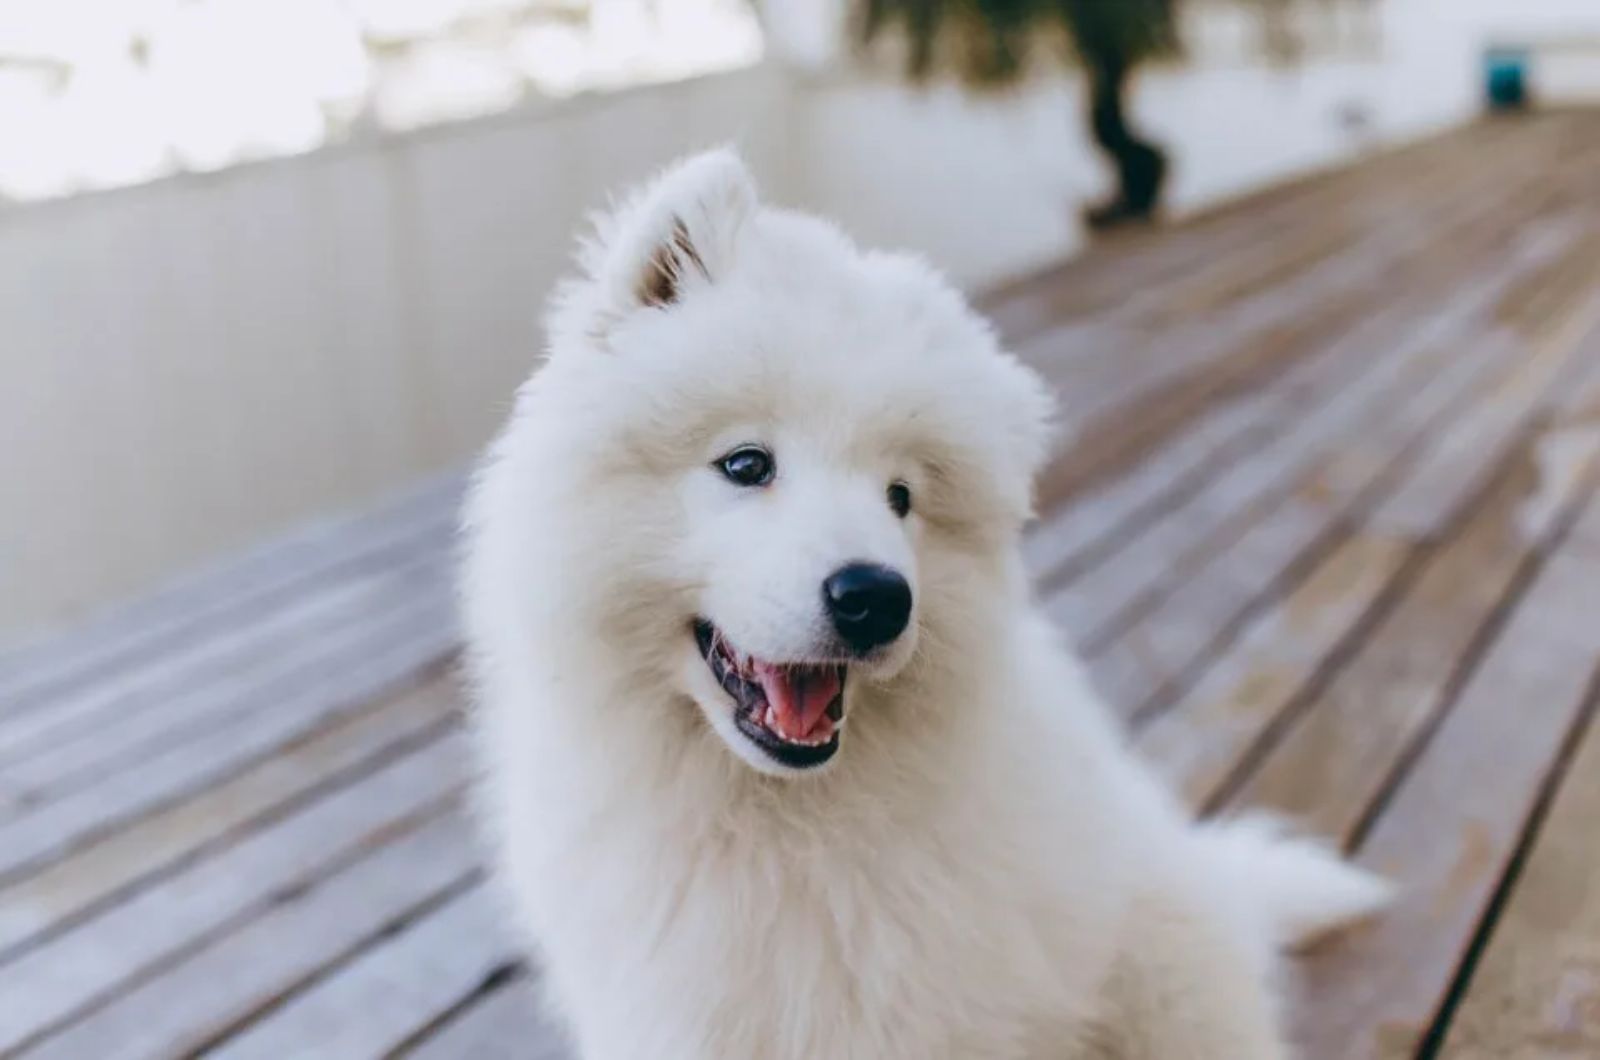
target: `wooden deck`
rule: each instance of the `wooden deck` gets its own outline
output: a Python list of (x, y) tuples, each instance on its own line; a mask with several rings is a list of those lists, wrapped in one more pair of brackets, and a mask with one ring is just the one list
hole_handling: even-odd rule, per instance
[[(1406, 886), (1406, 899), (1382, 923), (1324, 946), (1307, 959), (1296, 1028), (1311, 1057), (1600, 1057), (1600, 726), (1594, 726), (1600, 625), (1600, 116), (1575, 113), (1480, 126), (1267, 194), (1172, 230), (1132, 237), (993, 297), (990, 306), (1015, 345), (1058, 384), (1082, 432), (1044, 479), (1045, 516), (1026, 542), (1043, 601), (1076, 637), (1142, 750), (1208, 813), (1261, 804), (1291, 810)], [(534, 973), (517, 964), (459, 806), (464, 767), (448, 578), (450, 525), (459, 483), (448, 479), (363, 518), (320, 525), (169, 588), (70, 633), (0, 655), (0, 1056), (100, 1059), (213, 1054), (225, 1057), (556, 1057), (561, 1045), (530, 1015)]]

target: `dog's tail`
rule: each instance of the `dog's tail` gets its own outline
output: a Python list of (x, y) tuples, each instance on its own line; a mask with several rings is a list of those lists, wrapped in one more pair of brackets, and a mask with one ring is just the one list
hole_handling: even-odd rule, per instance
[(1311, 838), (1292, 836), (1281, 820), (1261, 815), (1201, 825), (1200, 837), (1219, 872), (1224, 886), (1243, 898), (1254, 913), (1264, 916), (1270, 939), (1276, 946), (1290, 948), (1304, 945), (1342, 926), (1373, 915), (1391, 901), (1395, 892), (1388, 882), (1343, 860), (1331, 846)]

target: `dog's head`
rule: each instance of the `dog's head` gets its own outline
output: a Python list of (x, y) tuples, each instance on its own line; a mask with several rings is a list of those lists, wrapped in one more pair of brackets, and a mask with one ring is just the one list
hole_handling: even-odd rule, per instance
[[(835, 758), (849, 725), (871, 724), (854, 713), (859, 690), (907, 681), (932, 654), (961, 652), (1002, 596), (1015, 607), (1014, 539), (1028, 513), (1033, 472), (1044, 454), (1050, 403), (1037, 377), (999, 349), (989, 329), (942, 279), (913, 258), (859, 251), (825, 222), (760, 206), (749, 175), (735, 155), (717, 151), (684, 161), (602, 221), (584, 253), (582, 276), (562, 289), (551, 315), (551, 361), (527, 389), (519, 416), (541, 454), (538, 472), (568, 483), (545, 515), (564, 544), (552, 555), (575, 592), (594, 601), (607, 644), (690, 702), (734, 753), (759, 771), (787, 775), (813, 770)], [(515, 464), (516, 424), (505, 448)]]

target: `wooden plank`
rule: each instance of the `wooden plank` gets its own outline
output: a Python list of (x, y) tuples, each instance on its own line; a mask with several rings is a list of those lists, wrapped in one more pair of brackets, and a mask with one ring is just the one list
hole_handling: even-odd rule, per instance
[(434, 1034), (402, 1054), (410, 1060), (566, 1060), (575, 1054), (564, 1038), (562, 1029), (551, 1019), (541, 1013), (541, 1003), (535, 983), (524, 977), (519, 977), (486, 995)]
[[(1537, 472), (1525, 452), (1460, 536), (1432, 564), (1416, 590), (1379, 628), (1319, 699), (1299, 706), (1297, 676), (1229, 658), (1218, 676), (1181, 701), (1142, 738), (1150, 752), (1167, 766), (1198, 805), (1208, 805), (1226, 793), (1226, 781), (1275, 734), (1292, 707), (1309, 713), (1309, 721), (1293, 734), (1244, 797), (1304, 815), (1320, 831), (1348, 835), (1383, 778), (1415, 734), (1446, 698), (1454, 661), (1488, 620), (1524, 564), (1582, 499), (1582, 470), (1597, 453), (1597, 440), (1579, 437), (1562, 446), (1562, 461), (1543, 460)], [(1492, 453), (1479, 453), (1484, 464), (1499, 463)], [(1252, 684), (1240, 684), (1240, 668)]]
[[(1494, 287), (1478, 288), (1458, 313), (1442, 314), (1404, 338), (1384, 358), (1303, 418), (1271, 447), (1258, 450), (1233, 465), (1192, 500), (1166, 513), (1161, 521), (1134, 538), (1116, 557), (1048, 597), (1045, 605), (1054, 618), (1077, 632), (1088, 654), (1098, 654), (1193, 572), (1249, 530), (1251, 522), (1270, 511), (1320, 464), (1332, 458), (1346, 438), (1372, 436), (1382, 443), (1382, 464), (1366, 468), (1370, 476), (1395, 459), (1420, 427), (1415, 421), (1449, 401), (1501, 346), (1493, 341), (1467, 344), (1465, 357), (1452, 348), (1473, 325), (1474, 313), (1492, 302)], [(1445, 368), (1431, 378), (1433, 365), (1442, 362)]]
[(1358, 856), (1361, 863), (1398, 882), (1403, 896), (1397, 906), (1372, 927), (1350, 933), (1305, 963), (1306, 996), (1317, 1001), (1296, 1011), (1296, 1034), (1316, 1060), (1412, 1057), (1430, 1026), (1520, 836), (1553, 761), (1579, 715), (1600, 653), (1600, 623), (1593, 622), (1593, 602), (1600, 589), (1600, 562), (1570, 553), (1558, 553), (1545, 568), (1366, 838)]
[(1590, 357), (1587, 372), (1570, 387), (1558, 400), (1556, 406), (1561, 415), (1566, 418), (1587, 421), (1600, 417), (1600, 357)]
[(72, 1060), (89, 1057), (111, 1060), (149, 1060), (201, 1051), (361, 949), (394, 932), (467, 885), (475, 872), (470, 822), (458, 813), (447, 813), (361, 857), (350, 866), (275, 905), (258, 918), (190, 954), (21, 1054), (28, 1060)]
[[(1146, 295), (1160, 300), (1138, 329), (1092, 330), (1064, 336), (1053, 351), (1027, 346), (1020, 351), (1044, 366), (1050, 379), (1076, 398), (1081, 407), (1110, 407), (1149, 392), (1207, 362), (1224, 358), (1256, 339), (1290, 327), (1371, 280), (1374, 263), (1429, 251), (1454, 218), (1471, 219), (1513, 175), (1489, 170), (1435, 189), (1424, 184), (1404, 189), (1416, 199), (1396, 202), (1388, 222), (1352, 240), (1344, 215), (1352, 206), (1347, 203), (1301, 238), (1289, 234), (1263, 241), (1257, 265), (1274, 274), (1276, 282), (1262, 287), (1259, 276), (1246, 278), (1245, 289), (1254, 295), (1230, 306), (1225, 299), (1205, 311), (1184, 292), (1158, 288)], [(1237, 286), (1241, 263), (1227, 260), (1197, 271), (1191, 282), (1201, 287), (1199, 302), (1210, 302), (1215, 294), (1214, 285)], [(1340, 230), (1337, 238), (1329, 242), (1327, 226)]]
[(416, 535), (426, 535), (453, 522), (464, 480), (457, 472), (423, 485), (374, 512), (316, 522), (240, 557), (234, 557), (56, 635), (0, 654), (0, 714), (9, 714), (50, 701), (54, 696), (104, 679), (271, 605), (369, 558), (385, 564)]
[(189, 862), (335, 788), (346, 785), (404, 753), (436, 739), (454, 720), (459, 695), (453, 675), (441, 675), (334, 723), (198, 795), (140, 819), (36, 873), (0, 889), (0, 963), (14, 957), (23, 945), (37, 945), (41, 937), (56, 932), (152, 877)]
[[(1231, 636), (1242, 616), (1296, 569), (1312, 561), (1339, 532), (1338, 520), (1380, 499), (1415, 492), (1462, 501), (1455, 493), (1442, 494), (1433, 489), (1440, 463), (1429, 459), (1438, 437), (1474, 437), (1479, 448), (1453, 457), (1457, 483), (1477, 485), (1496, 464), (1506, 430), (1522, 430), (1537, 406), (1571, 365), (1573, 348), (1568, 342), (1546, 342), (1491, 375), (1486, 386), (1507, 429), (1460, 432), (1461, 421), (1482, 428), (1481, 401), (1472, 403), (1472, 386), (1497, 354), (1508, 357), (1501, 335), (1470, 343), (1463, 352), (1444, 342), (1433, 349), (1421, 368), (1409, 365), (1411, 375), (1425, 378), (1393, 385), (1400, 405), (1341, 435), (1356, 439), (1353, 447), (1346, 441), (1302, 472), (1304, 484), (1260, 522), (1249, 526), (1250, 510), (1215, 537), (1213, 554), (1193, 569), (1193, 553), (1180, 559), (1166, 581), (1183, 581), (1112, 643), (1087, 641), (1091, 661), (1105, 648), (1138, 661), (1113, 661), (1109, 667), (1122, 678), (1117, 691), (1136, 714), (1156, 708)], [(1397, 486), (1396, 479), (1408, 454), (1421, 445), (1423, 466), (1409, 468)], [(1444, 359), (1443, 368), (1427, 379), (1426, 362)], [(1275, 503), (1273, 490), (1256, 503), (1265, 508)], [(1545, 307), (1513, 301), (1524, 311)]]
[(1595, 510), (1587, 511), (1573, 531), (1574, 548), (1593, 554), (1600, 555), (1600, 514)]
[(1148, 526), (1191, 500), (1250, 454), (1269, 448), (1311, 408), (1358, 378), (1388, 329), (1407, 324), (1412, 316), (1399, 307), (1378, 314), (1354, 333), (1317, 345), (1280, 374), (1240, 397), (1223, 402), (1164, 445), (1148, 451), (1121, 476), (1096, 482), (1053, 510), (1029, 538), (1025, 552), (1047, 591), (1056, 589), (1109, 558)]
[[(1502, 183), (1489, 203), (1475, 203), (1456, 224), (1445, 223), (1446, 235), (1421, 240), (1407, 252), (1372, 261), (1361, 284), (1315, 307), (1290, 324), (1268, 330), (1254, 340), (1167, 379), (1141, 396), (1134, 409), (1118, 408), (1088, 422), (1070, 454), (1053, 462), (1039, 477), (1038, 493), (1047, 506), (1104, 478), (1123, 473), (1144, 452), (1164, 442), (1221, 399), (1261, 383), (1282, 369), (1318, 335), (1341, 331), (1358, 324), (1395, 284), (1413, 284), (1431, 274), (1456, 272), (1478, 260), (1479, 249), (1488, 250), (1529, 219), (1568, 204), (1579, 194), (1573, 174), (1584, 172), (1581, 166), (1562, 170), (1566, 180), (1551, 180), (1547, 172), (1525, 172)], [(1594, 153), (1590, 144), (1583, 157)]]
[(1541, 484), (1527, 452), (1523, 452), (1458, 535), (1441, 548), (1396, 608), (1379, 623), (1364, 644), (1232, 799), (1235, 804), (1266, 805), (1292, 814), (1320, 834), (1351, 838), (1399, 764), (1446, 708), (1475, 658), (1474, 646), (1493, 630), (1491, 624), (1535, 562), (1588, 499), (1594, 484), (1588, 472), (1600, 454), (1599, 431), (1592, 438), (1584, 459), (1567, 469), (1568, 477), (1553, 486), (1558, 501), (1535, 514), (1533, 526), (1523, 510), (1528, 498), (1552, 486)]
[(1286, 709), (1347, 642), (1350, 635), (1379, 602), (1411, 558), (1409, 543), (1360, 533), (1333, 549), (1300, 585), (1257, 616), (1230, 651), (1174, 704), (1139, 729), (1135, 746), (1197, 806), (1203, 805), (1234, 765), (1242, 749)]
[[(1593, 297), (1577, 307), (1550, 305), (1555, 323), (1551, 333), (1535, 336), (1526, 360), (1514, 372), (1498, 382), (1494, 392), (1476, 406), (1475, 414), (1459, 421), (1434, 444), (1416, 474), (1415, 487), (1392, 495), (1373, 515), (1373, 524), (1390, 531), (1422, 536), (1437, 534), (1466, 497), (1480, 488), (1484, 470), (1481, 452), (1496, 450), (1521, 430), (1532, 411), (1546, 403), (1552, 386), (1572, 364), (1578, 347), (1592, 336), (1600, 319), (1600, 297)], [(1600, 259), (1589, 255), (1582, 263), (1587, 280), (1600, 278)]]
[(98, 682), (79, 682), (32, 707), (0, 716), (0, 762), (15, 760), (41, 746), (94, 728), (109, 716), (124, 716), (177, 693), (195, 680), (225, 674), (254, 655), (259, 644), (267, 654), (304, 623), (332, 610), (335, 614), (351, 594), (359, 595), (368, 586), (385, 583), (397, 572), (442, 562), (448, 551), (448, 539), (440, 527), (418, 547), (387, 557), (376, 566), (353, 569), (342, 575), (329, 574), (325, 579), (231, 624), (224, 625), (121, 668)]
[[(1458, 658), (1466, 654), (1528, 564), (1562, 534), (1593, 488), (1591, 472), (1600, 449), (1600, 432), (1562, 432), (1564, 459), (1559, 465), (1534, 460), (1540, 439), (1525, 439), (1504, 458), (1499, 453), (1506, 430), (1521, 431), (1563, 378), (1594, 322), (1586, 318), (1582, 332), (1561, 328), (1487, 387), (1473, 412), (1491, 405), (1505, 430), (1484, 430), (1485, 416), (1468, 414), (1442, 435), (1476, 438), (1476, 450), (1452, 449), (1450, 478), (1457, 483), (1477, 482), (1509, 462), (1500, 484), (1464, 531), (1447, 546), (1413, 592), (1317, 705), (1240, 797), (1265, 801), (1305, 817), (1322, 830), (1350, 836), (1388, 777), (1450, 699)], [(1418, 536), (1437, 536), (1435, 527), (1455, 518), (1455, 510), (1434, 508), (1441, 497), (1456, 497), (1455, 487), (1442, 494), (1434, 490), (1442, 464), (1424, 457), (1390, 498), (1419, 493), (1430, 500), (1412, 511), (1428, 512), (1429, 523), (1409, 527)], [(1375, 518), (1379, 533), (1395, 520)], [(1473, 429), (1460, 436), (1462, 423)]]
[(70, 737), (59, 733), (32, 748), (32, 753), (0, 765), (0, 783), (30, 804), (44, 803), (56, 795), (139, 763), (148, 756), (249, 720), (252, 699), (240, 689), (293, 687), (302, 672), (319, 670), (360, 655), (376, 642), (404, 635), (417, 621), (434, 621), (448, 607), (450, 570), (442, 555), (357, 586), (329, 611), (278, 631), (267, 644), (249, 643), (186, 679), (183, 670), (169, 675), (167, 695), (152, 698), (146, 689), (124, 701), (128, 710), (99, 717), (97, 724)]
[(1202, 211), (1184, 220), (1145, 232), (1123, 233), (1096, 246), (1092, 252), (1004, 286), (984, 297), (983, 305), (1007, 334), (1027, 337), (1063, 319), (1122, 305), (1129, 292), (1158, 287), (1170, 278), (1227, 259), (1284, 231), (1317, 220), (1328, 206), (1362, 199), (1387, 205), (1389, 195), (1443, 172), (1461, 172), (1455, 161), (1484, 157), (1484, 150), (1506, 131), (1487, 125), (1478, 125), (1393, 148), (1353, 165), (1286, 182)]
[[(1123, 539), (1132, 524), (1163, 508), (1162, 500), (1249, 447), (1264, 448), (1276, 432), (1309, 407), (1315, 407), (1354, 373), (1349, 362), (1357, 358), (1370, 361), (1372, 349), (1386, 345), (1398, 330), (1416, 329), (1416, 321), (1482, 311), (1482, 292), (1550, 260), (1574, 238), (1568, 228), (1530, 226), (1509, 262), (1499, 255), (1489, 273), (1459, 287), (1459, 276), (1431, 284), (1409, 283), (1402, 297), (1385, 301), (1350, 332), (1323, 344), (1296, 361), (1285, 373), (1201, 419), (1195, 427), (1143, 459), (1129, 473), (1098, 483), (1054, 512), (1029, 535), (1026, 548), (1029, 561), (1053, 586), (1077, 573), (1086, 558), (1103, 559), (1107, 546)], [(1443, 298), (1443, 310), (1429, 305)], [(1118, 366), (1121, 352), (1108, 361)], [(1079, 398), (1069, 387), (1068, 397)]]
[(1388, 349), (1399, 335), (1411, 336), (1400, 348), (1472, 334), (1484, 313), (1509, 287), (1515, 289), (1527, 275), (1557, 259), (1577, 238), (1572, 227), (1532, 226), (1516, 238), (1513, 250), (1482, 274), (1444, 290), (1409, 288), (1406, 296), (1386, 304), (1356, 328), (1303, 357), (1280, 376), (1201, 419), (1191, 431), (1145, 457), (1133, 470), (1072, 498), (1031, 531), (1025, 543), (1025, 558), (1049, 588), (1061, 586), (1136, 536), (1145, 524), (1196, 494), (1242, 456), (1274, 445), (1281, 435), (1371, 365), (1373, 349)]
[(291, 893), (438, 813), (462, 784), (464, 747), (459, 737), (447, 737), (389, 764), (355, 786), (338, 791), (142, 891), (0, 967), (0, 994), (9, 1001), (0, 1011), (0, 1053), (56, 1031), (76, 1015), (110, 1000), (129, 980), (174, 959), (257, 913), (277, 895)]
[(1357, 382), (1271, 447), (1253, 451), (1178, 505), (1165, 511), (1158, 520), (1138, 529), (1116, 554), (1044, 598), (1048, 613), (1076, 636), (1088, 655), (1097, 654), (1183, 579), (1186, 573), (1239, 535), (1267, 501), (1301, 470), (1308, 459), (1300, 450), (1313, 447), (1319, 439), (1329, 445), (1344, 424), (1341, 417), (1372, 411), (1367, 388)]
[(219, 1060), (274, 1060), (313, 1052), (334, 1057), (381, 1057), (421, 1033), (463, 1001), (494, 974), (515, 960), (501, 902), (482, 885), (467, 891), (396, 936), (371, 949), (226, 1042), (209, 1055)]
[(1593, 723), (1593, 702), (1586, 735), (1570, 762), (1564, 764), (1554, 802), (1538, 831), (1536, 842), (1499, 917), (1448, 1030), (1441, 1056), (1454, 1060), (1541, 1060), (1600, 1056), (1600, 844), (1594, 840), (1600, 815), (1600, 726)]
[(280, 686), (298, 670), (349, 651), (352, 642), (371, 639), (372, 629), (391, 625), (399, 615), (431, 605), (447, 591), (448, 576), (441, 554), (329, 587), (326, 592), (308, 592), (300, 605), (288, 607), (267, 621), (212, 641), (203, 651), (181, 653), (166, 666), (148, 668), (140, 681), (97, 687), (90, 695), (74, 697), (51, 709), (31, 712), (14, 720), (21, 732), (0, 732), (7, 748), (0, 752), (0, 785), (36, 803), (53, 788), (68, 787), (75, 778), (96, 775), (116, 763), (179, 740), (183, 734), (223, 724), (239, 699), (236, 691), (243, 686)]
[[(1149, 313), (1154, 326), (1174, 326), (1201, 313), (1216, 313), (1238, 303), (1249, 304), (1249, 296), (1272, 290), (1275, 295), (1292, 287), (1297, 280), (1345, 254), (1364, 256), (1373, 240), (1392, 235), (1396, 227), (1404, 228), (1406, 222), (1374, 232), (1366, 224), (1374, 201), (1355, 198), (1339, 203), (1306, 231), (1284, 233), (1260, 241), (1256, 252), (1230, 262), (1227, 269), (1203, 269), (1163, 286), (1159, 303)], [(1402, 201), (1417, 205), (1437, 196), (1439, 181), (1403, 189)]]
[(1336, 509), (1293, 495), (1261, 518), (1245, 525), (1226, 549), (1208, 558), (1155, 607), (1109, 642), (1088, 646), (1086, 658), (1091, 668), (1116, 667), (1123, 675), (1118, 706), (1131, 717), (1143, 717), (1187, 683), (1192, 672), (1219, 642), (1227, 639), (1253, 606), (1274, 594), (1276, 587), (1293, 583), (1304, 559), (1327, 550), (1323, 544), (1336, 533)]
[[(1588, 366), (1587, 374), (1559, 396), (1555, 404), (1554, 419), (1560, 425), (1571, 430), (1551, 435), (1535, 452), (1542, 467), (1551, 464), (1563, 467), (1569, 460), (1567, 444), (1561, 439), (1600, 428), (1600, 349), (1592, 345), (1582, 352)], [(1590, 506), (1581, 516), (1569, 535), (1568, 548), (1600, 555), (1600, 507)]]
[(1533, 231), (1517, 239), (1514, 250), (1476, 278), (1437, 289), (1412, 286), (1404, 297), (1385, 304), (1349, 332), (1317, 345), (1280, 375), (1201, 418), (1192, 429), (1147, 455), (1130, 471), (1071, 498), (1031, 532), (1025, 544), (1025, 556), (1048, 588), (1058, 588), (1138, 535), (1147, 524), (1198, 494), (1213, 478), (1225, 476), (1244, 457), (1270, 449), (1345, 386), (1374, 365), (1373, 350), (1387, 350), (1402, 336), (1401, 351), (1471, 332), (1480, 316), (1507, 285), (1554, 258), (1574, 240), (1576, 233), (1564, 228)]
[[(1345, 362), (1356, 356), (1370, 359), (1371, 349), (1382, 343), (1383, 328), (1414, 321), (1419, 314), (1419, 305), (1439, 292), (1413, 290), (1406, 299), (1390, 304), (1358, 325), (1352, 333), (1315, 346), (1280, 376), (1207, 415), (1181, 439), (1173, 439), (1123, 477), (1097, 484), (1087, 497), (1077, 498), (1029, 536), (1029, 559), (1055, 578), (1070, 559), (1080, 559), (1141, 511), (1147, 511), (1174, 481), (1187, 479), (1202, 468), (1214, 468), (1249, 445), (1260, 446), (1293, 417), (1293, 406), (1302, 402), (1283, 400), (1283, 393), (1300, 400), (1314, 385), (1339, 386), (1338, 370), (1350, 371)], [(1114, 359), (1106, 359), (1110, 371), (1125, 373), (1125, 351), (1118, 349)], [(1077, 405), (1087, 402), (1069, 381), (1063, 386)], [(1165, 351), (1161, 360), (1172, 359)]]
[[(1156, 329), (1155, 334), (1098, 330), (1060, 334), (1051, 348), (1024, 347), (1021, 353), (1043, 370), (1048, 380), (1073, 397), (1078, 408), (1099, 410), (1140, 403), (1164, 406), (1171, 412), (1184, 404), (1186, 417), (1203, 411), (1205, 399), (1230, 392), (1230, 378), (1258, 374), (1268, 377), (1314, 346), (1307, 337), (1342, 331), (1340, 325), (1306, 330), (1306, 320), (1362, 320), (1342, 311), (1371, 282), (1374, 265), (1430, 252), (1439, 234), (1427, 223), (1430, 219), (1447, 229), (1464, 202), (1484, 201), (1481, 189), (1470, 184), (1409, 211), (1410, 223), (1390, 226), (1349, 253), (1326, 261), (1310, 278), (1272, 288), (1270, 295), (1229, 312), (1184, 318), (1183, 325)], [(1052, 497), (1053, 468), (1041, 485), (1041, 494)], [(1175, 431), (1186, 426), (1181, 417), (1171, 425)], [(1096, 438), (1106, 426), (1097, 422)], [(1119, 424), (1117, 417), (1098, 417)]]
[[(1184, 579), (1105, 650), (1109, 654), (1138, 654), (1140, 685), (1124, 685), (1123, 692), (1136, 716), (1158, 709), (1226, 644), (1248, 613), (1311, 564), (1343, 534), (1345, 520), (1358, 518), (1365, 507), (1413, 487), (1420, 473), (1406, 462), (1419, 447), (1426, 455), (1442, 427), (1460, 412), (1472, 419), (1473, 384), (1511, 352), (1494, 337), (1457, 350), (1441, 344), (1429, 359), (1449, 358), (1432, 378), (1414, 366), (1410, 375), (1424, 377), (1395, 385), (1395, 392), (1403, 396), (1397, 408), (1363, 423), (1368, 424), (1310, 463), (1285, 499), (1270, 493), (1257, 504), (1269, 512), (1253, 525), (1246, 522), (1252, 511), (1239, 520), (1244, 526)], [(1498, 450), (1486, 448), (1472, 465), (1462, 465), (1475, 479), (1498, 461)], [(1522, 370), (1525, 362), (1512, 360), (1514, 370)]]
[[(1284, 403), (1274, 390), (1264, 389), (1220, 408), (1174, 444), (1157, 449), (1128, 473), (1072, 498), (1032, 527), (1023, 542), (1024, 561), (1035, 575), (1056, 582), (1068, 580), (1088, 564), (1114, 551), (1119, 535), (1153, 519), (1166, 508), (1193, 494), (1214, 474), (1242, 452), (1247, 445), (1264, 439), (1272, 428), (1287, 422), (1279, 407)], [(1310, 357), (1301, 365), (1308, 370), (1319, 362)]]
[(366, 650), (311, 672), (293, 688), (249, 688), (240, 692), (255, 704), (246, 721), (149, 757), (135, 769), (125, 769), (0, 823), (0, 885), (4, 885), (137, 818), (219, 782), (246, 767), (282, 751), (329, 722), (402, 685), (454, 648), (456, 638), (451, 610), (444, 606), (436, 613), (424, 612), (407, 626), (365, 646)]

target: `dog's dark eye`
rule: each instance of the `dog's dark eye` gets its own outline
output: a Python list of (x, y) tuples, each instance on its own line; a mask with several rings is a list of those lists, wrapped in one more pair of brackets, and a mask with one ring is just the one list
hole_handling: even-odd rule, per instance
[(771, 481), (775, 468), (773, 457), (770, 453), (758, 446), (742, 446), (729, 453), (718, 461), (716, 466), (726, 478), (737, 485), (749, 487), (764, 486)]
[(910, 512), (912, 499), (910, 489), (905, 483), (896, 481), (887, 488), (887, 498), (890, 506), (897, 516), (904, 518)]

